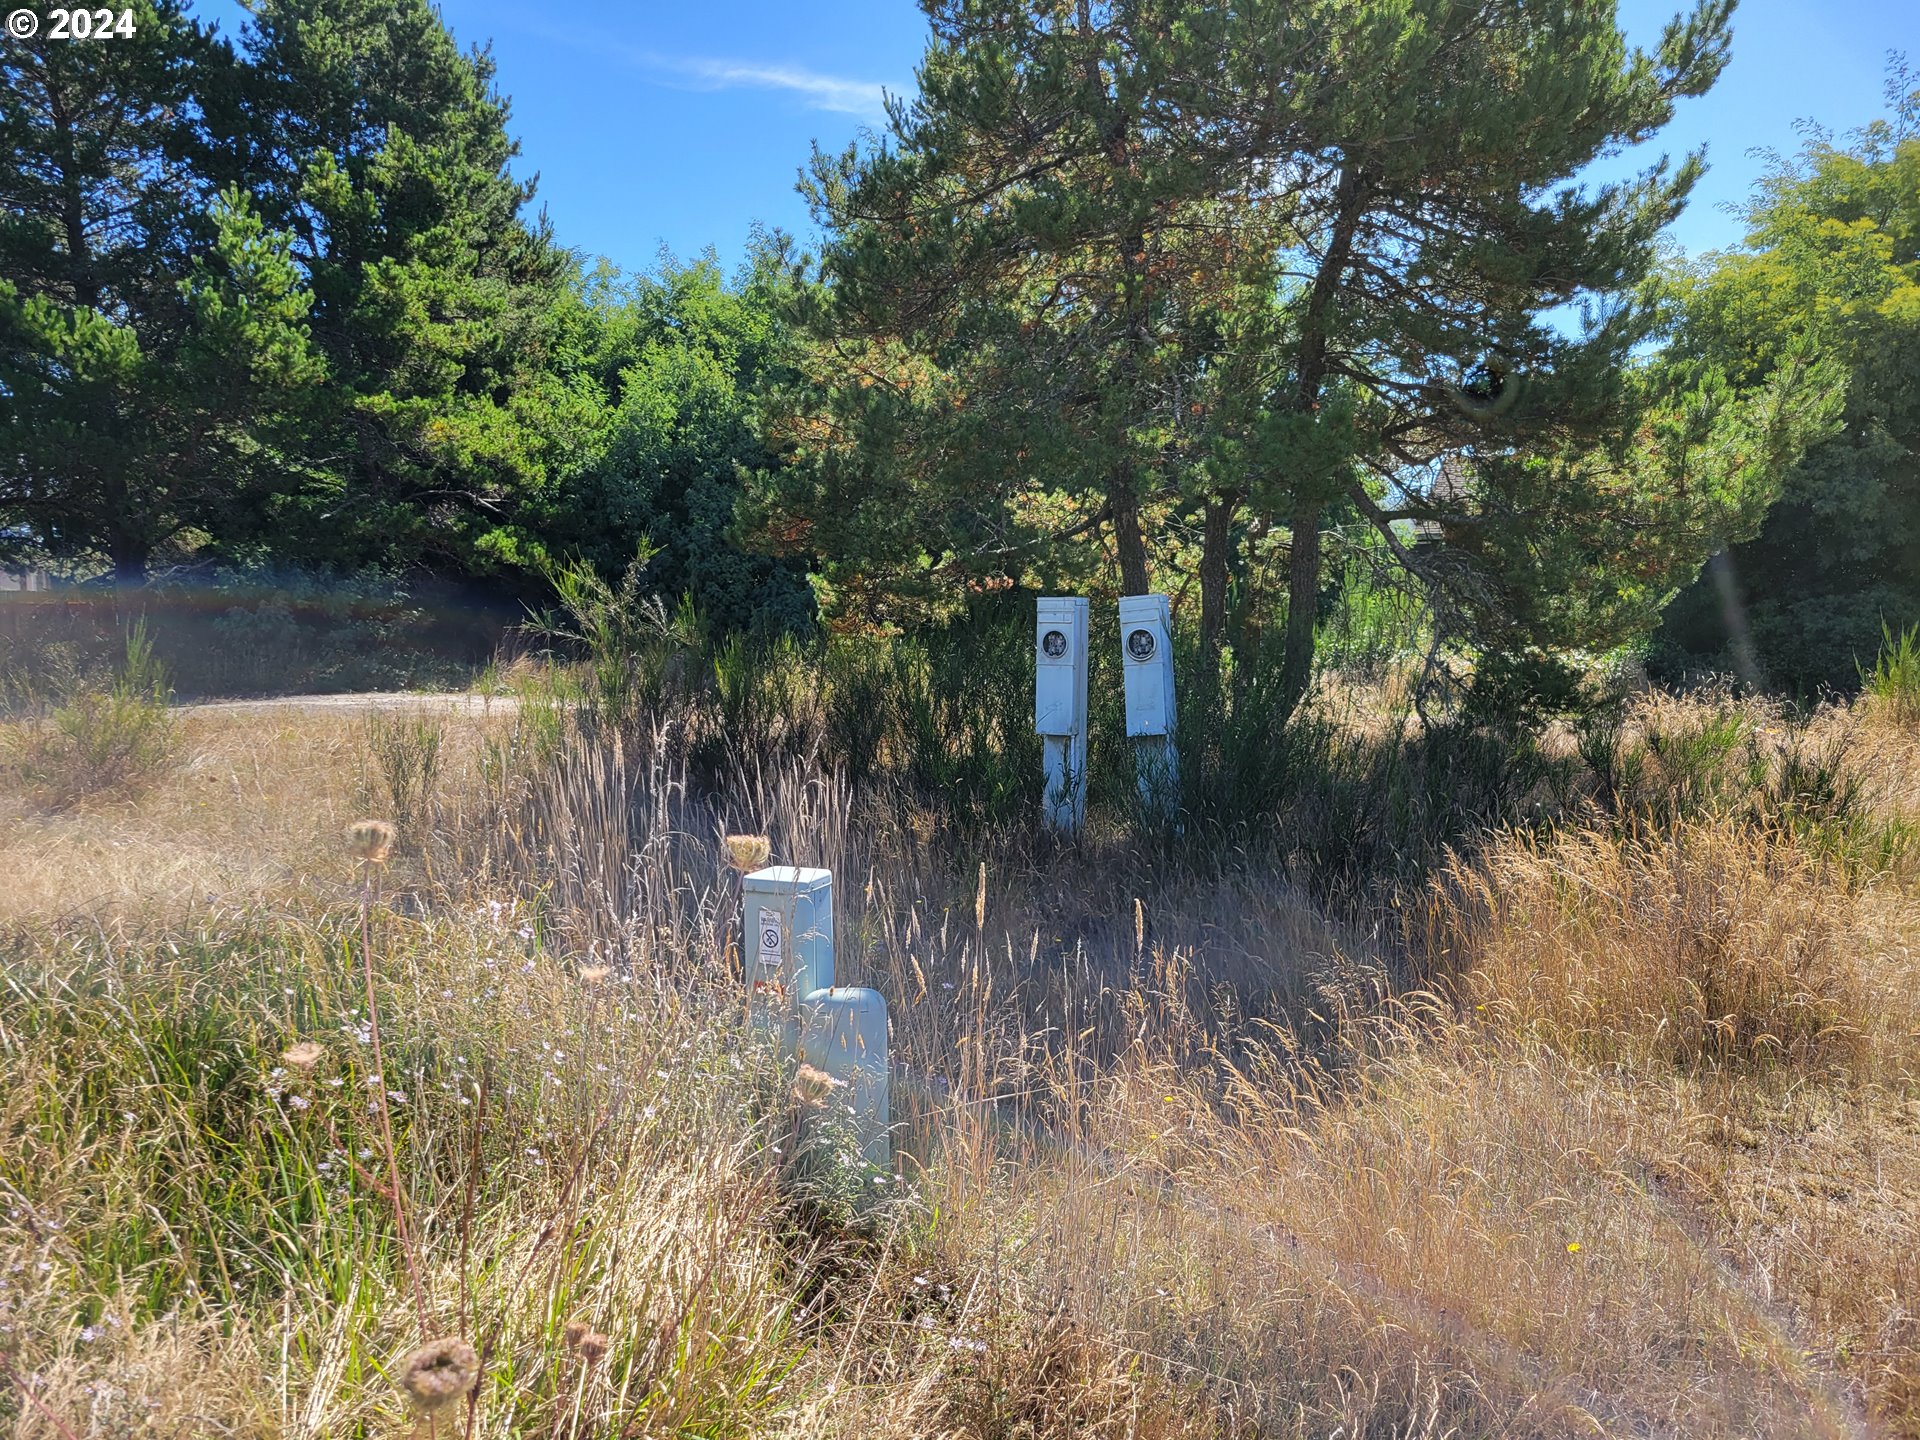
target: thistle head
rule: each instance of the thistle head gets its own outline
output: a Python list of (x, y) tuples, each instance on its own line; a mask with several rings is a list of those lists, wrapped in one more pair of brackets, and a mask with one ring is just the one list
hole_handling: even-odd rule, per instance
[(377, 819), (362, 819), (350, 826), (346, 835), (356, 859), (369, 863), (385, 863), (390, 857), (396, 838), (395, 828), (390, 822)]
[(577, 1319), (568, 1321), (563, 1330), (563, 1338), (568, 1349), (576, 1351), (587, 1365), (593, 1365), (605, 1356), (610, 1347), (609, 1337), (602, 1333), (594, 1330), (585, 1322)]
[(802, 1105), (812, 1107), (824, 1105), (834, 1089), (845, 1083), (813, 1065), (802, 1062), (798, 1068), (792, 1089), (793, 1098)]
[(305, 1040), (296, 1043), (284, 1051), (281, 1058), (289, 1068), (309, 1073), (324, 1059), (326, 1052), (319, 1043), (309, 1040)]
[(763, 835), (737, 834), (725, 836), (725, 845), (731, 867), (743, 874), (759, 869), (767, 864), (771, 854), (770, 839)]
[(421, 1415), (434, 1415), (449, 1409), (471, 1390), (479, 1377), (479, 1359), (472, 1345), (456, 1336), (427, 1342), (407, 1356), (400, 1368), (397, 1383), (410, 1408)]

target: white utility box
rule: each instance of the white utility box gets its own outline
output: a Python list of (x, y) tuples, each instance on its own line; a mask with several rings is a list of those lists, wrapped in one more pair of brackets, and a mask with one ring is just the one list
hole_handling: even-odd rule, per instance
[(743, 876), (742, 896), (746, 979), (750, 998), (781, 1018), (790, 1014), (801, 997), (832, 986), (834, 978), (832, 875), (827, 869), (772, 865)]
[(835, 986), (831, 871), (824, 869), (771, 865), (742, 877), (742, 917), (747, 951), (746, 980), (754, 1021), (776, 1035), (788, 1063), (808, 1063), (837, 1081), (821, 1114), (832, 1124), (847, 1121), (862, 1161), (890, 1174), (891, 1168), (887, 1009), (882, 995), (871, 989)]
[(797, 1059), (827, 1073), (838, 1083), (824, 1101), (827, 1126), (847, 1124), (862, 1161), (889, 1175), (891, 1171), (888, 1048), (888, 1018), (884, 998), (874, 990), (853, 986), (813, 991), (804, 998)]
[(1169, 598), (1162, 594), (1121, 597), (1119, 604), (1127, 730), (1131, 737), (1166, 735), (1174, 732), (1176, 716)]
[(1086, 730), (1089, 603), (1085, 597), (1040, 597), (1037, 602), (1035, 728), (1042, 736), (1082, 735)]
[(1043, 812), (1053, 829), (1076, 833), (1084, 821), (1087, 734), (1089, 603), (1085, 597), (1041, 597), (1037, 600), (1035, 727), (1044, 740)]

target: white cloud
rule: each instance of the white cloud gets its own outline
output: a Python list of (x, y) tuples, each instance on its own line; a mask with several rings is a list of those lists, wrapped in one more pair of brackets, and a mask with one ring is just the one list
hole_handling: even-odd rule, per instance
[(885, 88), (882, 84), (827, 75), (796, 66), (713, 59), (660, 60), (654, 62), (714, 89), (749, 88), (785, 90), (802, 96), (812, 108), (881, 120), (885, 118)]
[(591, 39), (574, 29), (561, 29), (538, 21), (523, 24), (523, 28), (550, 41), (586, 53), (608, 56), (659, 77), (663, 82), (701, 90), (755, 89), (784, 91), (801, 97), (811, 109), (855, 115), (880, 124), (885, 122), (885, 84), (825, 74), (794, 64), (718, 58), (671, 56), (599, 36)]

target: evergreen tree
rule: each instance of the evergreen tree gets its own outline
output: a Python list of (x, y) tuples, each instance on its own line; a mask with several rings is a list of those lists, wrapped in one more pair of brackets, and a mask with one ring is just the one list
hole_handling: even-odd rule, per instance
[(282, 235), (270, 230), (240, 191), (214, 192), (205, 177), (204, 114), (232, 78), (231, 54), (170, 0), (133, 5), (134, 34), (103, 42), (9, 41), (0, 52), (0, 435), (0, 516), (10, 545), (68, 558), (106, 560), (121, 583), (144, 581), (155, 553), (243, 524), (295, 481), (297, 464), (286, 452), (294, 418), (318, 372), (303, 326), (308, 300)]
[(1846, 370), (1848, 381), (1842, 422), (1791, 469), (1759, 535), (1725, 550), (1669, 610), (1657, 643), (1667, 662), (1729, 666), (1748, 680), (1809, 694), (1823, 687), (1852, 688), (1876, 651), (1884, 625), (1895, 630), (1920, 622), (1920, 91), (1911, 72), (1897, 66), (1889, 81), (1890, 116), (1867, 127), (1844, 148), (1817, 130), (1796, 160), (1781, 159), (1762, 183), (1749, 210), (1747, 243), (1679, 277), (1672, 297), (1682, 314), (1672, 346), (1675, 356), (1718, 366), (1745, 383), (1757, 383), (1811, 344)]
[(293, 254), (313, 293), (312, 328), (331, 372), (313, 450), (326, 478), (275, 517), (272, 534), (297, 537), (298, 558), (339, 563), (425, 563), (450, 571), (480, 570), (525, 559), (524, 511), (549, 495), (568, 430), (593, 402), (546, 363), (572, 263), (524, 213), (535, 186), (508, 171), (518, 147), (507, 135), (508, 104), (493, 86), (494, 66), (485, 49), (462, 51), (427, 0), (256, 0), (245, 42), (246, 86), (223, 120), (225, 172), (247, 187), (270, 220), (294, 236)]
[(765, 475), (750, 500), (748, 523), (773, 545), (802, 546), (827, 557), (820, 581), (830, 605), (879, 617), (925, 613), (983, 583), (1079, 584), (1106, 558), (1129, 590), (1148, 587), (1151, 533), (1179, 514), (1191, 416), (1216, 329), (1198, 312), (1265, 258), (1220, 216), (1239, 156), (1209, 137), (1200, 98), (1213, 82), (1222, 29), (1196, 18), (1149, 51), (1133, 47), (1133, 31), (1147, 29), (1131, 7), (1020, 7), (929, 4), (935, 37), (919, 73), (920, 99), (893, 107), (897, 144), (871, 154), (816, 155), (807, 193), (832, 238), (820, 285), (797, 288), (798, 319), (813, 340), (798, 382), (770, 406), (771, 431), (798, 464)]
[[(1590, 161), (1655, 134), (1680, 96), (1703, 92), (1725, 64), (1730, 0), (1711, 0), (1669, 26), (1653, 54), (1628, 50), (1610, 3), (1258, 1), (1229, 9), (1183, 0), (926, 0), (934, 31), (916, 102), (894, 106), (891, 141), (871, 152), (816, 160), (813, 196), (830, 238), (811, 330), (815, 403), (789, 404), (784, 434), (798, 463), (760, 486), (754, 516), (769, 539), (784, 525), (830, 555), (828, 598), (836, 603), (1058, 570), (1065, 543), (1097, 527), (1110, 537), (1122, 588), (1139, 591), (1173, 548), (1168, 521), (1201, 516), (1203, 591), (1216, 594), (1252, 536), (1271, 525), (1289, 532), (1285, 695), (1305, 692), (1325, 565), (1321, 538), (1337, 508), (1363, 519), (1426, 584), (1454, 635), (1504, 647), (1608, 643), (1651, 618), (1723, 528), (1754, 523), (1772, 474), (1818, 416), (1819, 377), (1802, 366), (1756, 396), (1631, 365), (1655, 318), (1632, 298), (1699, 170), (1697, 158), (1610, 186), (1575, 183)], [(1606, 564), (1609, 536), (1657, 534), (1622, 573)], [(1604, 589), (1573, 605), (1551, 590), (1575, 576)], [(1404, 521), (1419, 522), (1430, 543), (1412, 547)]]

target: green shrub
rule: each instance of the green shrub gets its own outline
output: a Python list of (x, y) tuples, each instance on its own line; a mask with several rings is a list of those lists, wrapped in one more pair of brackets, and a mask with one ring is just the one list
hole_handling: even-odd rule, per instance
[(1862, 670), (1863, 685), (1876, 702), (1899, 723), (1909, 725), (1920, 724), (1920, 625), (1907, 627), (1897, 635), (1883, 622), (1882, 643), (1872, 671)]
[(165, 668), (156, 659), (144, 623), (137, 623), (126, 636), (124, 661), (111, 684), (83, 686), (50, 712), (27, 720), (16, 739), (12, 766), (37, 800), (52, 808), (65, 808), (88, 798), (105, 795), (131, 796), (147, 788), (176, 759), (179, 729), (170, 708), (170, 689)]

